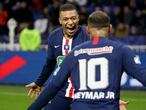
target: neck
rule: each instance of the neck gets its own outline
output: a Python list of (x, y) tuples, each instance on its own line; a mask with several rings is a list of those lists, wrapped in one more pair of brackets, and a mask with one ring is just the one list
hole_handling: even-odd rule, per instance
[(95, 37), (93, 36), (98, 36), (106, 38), (108, 35), (108, 33), (102, 30), (97, 30), (99, 31), (93, 31), (92, 36)]
[(64, 35), (64, 36), (66, 39), (70, 39), (74, 36), (69, 36), (65, 34)]

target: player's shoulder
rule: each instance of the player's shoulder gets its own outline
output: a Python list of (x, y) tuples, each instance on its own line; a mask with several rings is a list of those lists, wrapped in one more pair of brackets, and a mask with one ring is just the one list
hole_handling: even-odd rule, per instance
[(79, 27), (81, 30), (82, 31), (87, 31), (86, 26), (82, 26), (80, 24)]
[(87, 48), (90, 44), (90, 43), (93, 41), (89, 40), (87, 41), (86, 41), (76, 46), (75, 46), (73, 50), (79, 50), (85, 48)]
[(63, 29), (64, 28), (60, 27), (58, 28), (57, 28), (50, 33), (49, 36), (49, 37), (54, 38), (58, 37), (59, 35), (59, 38), (62, 34), (63, 36)]
[(125, 45), (119, 42), (108, 39), (109, 44), (110, 44), (116, 48), (119, 49), (117, 48), (122, 48), (124, 45), (125, 47)]
[(131, 49), (126, 45), (120, 42), (115, 41), (111, 40), (108, 40), (112, 46), (113, 46), (115, 50), (117, 50), (121, 52), (131, 51)]

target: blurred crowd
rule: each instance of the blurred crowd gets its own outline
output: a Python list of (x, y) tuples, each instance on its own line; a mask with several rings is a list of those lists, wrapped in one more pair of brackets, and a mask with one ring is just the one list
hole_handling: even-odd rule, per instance
[(141, 35), (146, 36), (146, 0), (5, 0), (1, 0), (0, 3), (0, 43), (9, 43), (9, 29), (7, 25), (7, 23), (10, 18), (14, 18), (17, 22), (17, 26), (15, 30), (15, 38), (14, 40), (16, 44), (17, 42), (18, 44), (21, 33), (24, 28), (32, 29), (36, 29), (39, 33), (41, 38), (40, 42), (42, 43), (40, 44), (47, 44), (47, 41), (49, 33), (56, 28), (60, 26), (58, 21), (59, 15), (59, 9), (60, 5), (68, 2), (70, 3), (74, 3), (76, 6), (79, 12), (80, 18), (80, 25), (86, 25), (87, 19), (89, 14), (95, 10), (102, 10), (109, 14), (111, 18), (111, 23), (113, 26), (113, 36), (120, 37), (133, 36), (137, 36)]

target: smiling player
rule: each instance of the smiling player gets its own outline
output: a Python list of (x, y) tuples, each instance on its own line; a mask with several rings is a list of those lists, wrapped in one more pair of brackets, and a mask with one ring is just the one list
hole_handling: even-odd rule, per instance
[[(41, 91), (41, 87), (48, 78), (49, 78), (50, 82), (52, 77), (51, 73), (55, 70), (56, 66), (62, 62), (64, 58), (71, 50), (71, 49), (80, 44), (88, 40), (89, 40), (85, 27), (79, 26), (79, 16), (76, 9), (74, 5), (70, 4), (65, 4), (60, 7), (59, 16), (59, 21), (62, 26), (63, 27), (58, 28), (52, 32), (50, 33), (48, 41), (48, 55), (45, 66), (44, 67), (41, 73), (35, 82), (26, 85), (26, 87), (30, 88), (28, 95), (32, 96), (34, 95), (38, 95), (40, 92)], [(68, 80), (66, 84), (64, 86), (58, 93), (54, 98), (45, 108), (45, 110), (70, 110), (70, 107), (73, 95), (74, 89), (72, 84), (70, 80)]]

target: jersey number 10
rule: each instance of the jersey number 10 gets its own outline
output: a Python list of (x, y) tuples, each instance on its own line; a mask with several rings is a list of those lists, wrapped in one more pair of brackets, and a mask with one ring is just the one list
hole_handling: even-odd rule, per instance
[[(108, 76), (108, 60), (105, 58), (93, 58), (88, 61), (85, 59), (83, 59), (79, 60), (79, 72), (80, 82), (80, 86), (79, 90), (87, 90), (87, 86), (88, 87), (91, 89), (104, 89), (109, 85)], [(99, 77), (100, 75), (99, 81), (96, 81), (96, 66), (99, 66), (100, 68), (100, 72), (98, 73), (100, 73)]]

